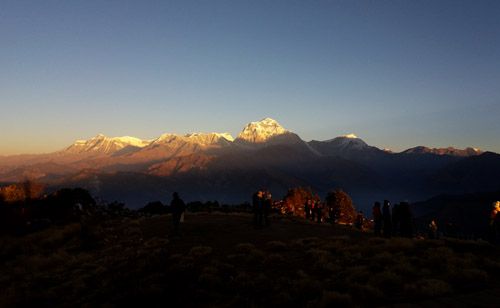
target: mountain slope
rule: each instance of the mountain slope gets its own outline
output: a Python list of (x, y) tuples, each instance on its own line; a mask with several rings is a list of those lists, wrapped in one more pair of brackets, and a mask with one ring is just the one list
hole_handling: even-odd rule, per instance
[(424, 154), (445, 155), (462, 157), (466, 157), (479, 155), (483, 152), (478, 149), (469, 147), (464, 149), (457, 149), (453, 147), (441, 148), (431, 148), (423, 146), (413, 147), (402, 152), (404, 154)]
[(256, 122), (251, 122), (245, 126), (236, 139), (252, 143), (260, 143), (268, 141), (270, 138), (281, 135), (289, 133), (289, 131), (282, 127), (276, 120), (269, 118), (265, 118), (260, 121)]
[(115, 137), (111, 138), (106, 136), (102, 134), (100, 134), (88, 140), (78, 140), (73, 144), (64, 150), (64, 153), (73, 154), (111, 154), (128, 147), (142, 148), (148, 145), (151, 142), (147, 140), (142, 140), (137, 138), (128, 136), (120, 137)]
[(369, 157), (367, 156), (385, 156), (390, 153), (369, 145), (354, 134), (350, 134), (348, 135), (341, 136), (325, 141), (319, 141), (313, 140), (308, 143), (312, 148), (322, 155), (327, 156), (337, 156), (349, 159), (366, 161)]
[(486, 152), (480, 155), (469, 157), (450, 164), (431, 175), (428, 180), (430, 185), (437, 191), (454, 193), (461, 192), (492, 191), (500, 188), (500, 155), (492, 152)]
[(499, 155), (491, 153), (476, 155), (477, 150), (433, 149), (418, 147), (399, 153), (391, 153), (369, 145), (353, 134), (337, 137), (329, 140), (305, 142), (296, 134), (280, 125), (276, 120), (266, 118), (246, 125), (236, 139), (226, 133), (194, 133), (182, 135), (166, 133), (153, 140), (143, 140), (132, 137), (109, 137), (99, 135), (87, 140), (78, 141), (64, 150), (49, 154), (0, 157), (0, 181), (9, 182), (22, 181), (28, 178), (59, 187), (71, 185), (82, 186), (89, 189), (97, 196), (129, 202), (152, 201), (167, 191), (178, 190), (191, 194), (189, 198), (216, 199), (227, 202), (240, 202), (248, 199), (253, 190), (264, 187), (271, 189), (276, 196), (280, 197), (290, 188), (298, 185), (311, 187), (323, 196), (330, 189), (339, 187), (345, 189), (353, 198), (358, 207), (368, 209), (375, 199), (421, 200), (441, 192), (459, 192), (498, 188), (500, 184), (496, 178), (500, 171)]

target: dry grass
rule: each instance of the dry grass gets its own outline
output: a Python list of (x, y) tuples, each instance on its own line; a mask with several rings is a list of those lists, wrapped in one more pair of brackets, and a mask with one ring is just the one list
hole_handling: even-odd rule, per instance
[[(0, 238), (0, 250), (2, 261), (0, 268), (0, 306), (45, 306), (146, 305), (158, 302), (176, 306), (195, 305), (230, 306), (365, 306), (415, 303), (424, 299), (448, 298), (448, 306), (467, 303), (453, 302), (453, 296), (466, 293), (472, 294), (493, 288), (498, 288), (500, 271), (499, 249), (481, 242), (453, 241), (435, 241), (374, 238), (346, 228), (335, 230), (321, 226), (278, 221), (268, 229), (254, 231), (251, 227), (240, 227), (246, 216), (191, 216), (191, 224), (182, 224), (184, 235), (178, 239), (165, 237), (165, 224), (170, 220), (158, 218), (110, 222), (100, 226), (98, 245), (90, 250), (81, 248), (79, 224), (55, 228), (20, 238)], [(203, 233), (198, 232), (201, 222), (207, 223), (206, 219), (215, 221), (213, 225), (204, 225)], [(291, 237), (290, 234), (305, 234), (305, 237)], [(315, 231), (322, 236), (311, 236)], [(493, 303), (499, 299), (491, 297)]]

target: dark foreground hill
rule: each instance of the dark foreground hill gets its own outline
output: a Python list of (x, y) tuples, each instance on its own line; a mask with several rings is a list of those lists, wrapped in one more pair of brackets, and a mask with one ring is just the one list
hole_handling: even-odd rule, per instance
[(83, 249), (79, 238), (80, 226), (76, 224), (51, 229), (19, 238), (4, 237), (0, 239), (0, 306), (94, 306), (101, 305), (174, 306), (329, 306), (334, 305), (355, 306), (405, 304), (445, 306), (493, 306), (500, 301), (500, 274), (499, 249), (484, 242), (445, 240), (382, 239), (341, 226), (318, 225), (306, 221), (275, 217), (270, 227), (254, 230), (249, 214), (188, 214), (182, 226), (182, 236), (170, 237), (170, 216), (108, 221), (94, 227), (94, 245)]

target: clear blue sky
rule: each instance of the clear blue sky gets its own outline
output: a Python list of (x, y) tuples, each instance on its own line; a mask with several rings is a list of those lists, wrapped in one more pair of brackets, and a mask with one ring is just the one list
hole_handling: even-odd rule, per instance
[(306, 140), (315, 139), (322, 140), (346, 133), (355, 133), (372, 145), (399, 150), (417, 145), (475, 147), (500, 152), (500, 1), (494, 1), (244, 1), (9, 1), (1, 0), (0, 6), (0, 154), (44, 152), (57, 150), (79, 139), (102, 133), (111, 136), (131, 135), (143, 138), (153, 138), (165, 132), (184, 133), (195, 131), (227, 131), (236, 135), (247, 122), (270, 116)]

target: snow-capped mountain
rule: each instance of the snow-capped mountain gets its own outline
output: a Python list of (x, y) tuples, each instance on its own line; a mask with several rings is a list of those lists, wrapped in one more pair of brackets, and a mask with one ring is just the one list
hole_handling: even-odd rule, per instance
[[(196, 199), (245, 200), (253, 190), (260, 188), (264, 185), (278, 195), (286, 193), (287, 188), (299, 185), (312, 187), (322, 194), (335, 187), (342, 187), (351, 192), (355, 200), (361, 196), (369, 198), (356, 200), (371, 203), (375, 197), (386, 198), (386, 195), (376, 195), (388, 190), (402, 197), (419, 196), (438, 187), (444, 187), (450, 191), (465, 179), (460, 176), (470, 174), (466, 172), (448, 172), (443, 168), (464, 160), (464, 166), (460, 165), (460, 170), (478, 169), (475, 158), (483, 158), (479, 163), (484, 170), (494, 170), (498, 160), (472, 148), (458, 150), (453, 148), (437, 149), (418, 147), (399, 153), (394, 153), (371, 146), (352, 133), (324, 141), (305, 142), (296, 134), (284, 128), (274, 119), (267, 118), (246, 124), (236, 139), (227, 133), (191, 133), (182, 135), (167, 133), (149, 141), (131, 137), (108, 137), (101, 134), (87, 140), (79, 140), (65, 149), (57, 152), (40, 155), (23, 155), (8, 157), (0, 157), (0, 182), (10, 182), (21, 181), (27, 178), (52, 186), (76, 186), (88, 188), (101, 197), (111, 200), (135, 201), (146, 202), (164, 197), (167, 190), (177, 190)], [(478, 176), (474, 180), (480, 185), (491, 182), (495, 185), (499, 182)], [(439, 185), (430, 185), (433, 173), (440, 180)], [(448, 186), (450, 178), (454, 181)]]
[(355, 149), (358, 150), (362, 150), (368, 148), (369, 146), (366, 142), (359, 138), (354, 134), (351, 134), (353, 133), (341, 136), (325, 141), (325, 142), (330, 144), (330, 145), (334, 146), (340, 150), (351, 150)]
[(118, 137), (108, 137), (102, 134), (98, 134), (98, 135), (90, 139), (86, 140), (78, 140), (73, 144), (64, 150), (64, 152), (74, 154), (90, 153), (91, 154), (110, 154), (118, 151), (130, 146), (138, 148), (142, 148), (148, 145), (152, 141), (146, 140), (142, 140), (138, 138), (128, 136)]
[(276, 120), (269, 118), (265, 118), (260, 121), (256, 122), (251, 122), (245, 126), (238, 136), (237, 139), (252, 143), (262, 143), (267, 141), (271, 138), (277, 136), (286, 134), (290, 132), (281, 126)]
[(129, 153), (123, 157), (119, 157), (121, 163), (127, 164), (142, 163), (150, 161), (158, 162), (177, 157), (185, 156), (200, 152), (212, 150), (216, 150), (230, 146), (233, 139), (231, 135), (227, 133), (194, 133), (182, 135), (166, 133), (154, 140), (147, 146), (131, 153)]
[(171, 134), (167, 133), (162, 135), (151, 143), (151, 145), (165, 144), (179, 142), (183, 142), (197, 144), (201, 146), (209, 146), (217, 144), (226, 144), (235, 140), (229, 133), (192, 133), (184, 135)]
[(479, 155), (483, 153), (480, 149), (469, 147), (462, 149), (458, 149), (453, 147), (441, 148), (431, 148), (423, 146), (419, 146), (412, 148), (408, 149), (402, 152), (404, 154), (425, 154), (444, 155), (464, 157), (474, 156)]
[(364, 157), (369, 154), (372, 155), (382, 155), (387, 153), (375, 147), (369, 145), (364, 141), (358, 137), (354, 134), (348, 134), (341, 136), (329, 140), (323, 141), (317, 141), (313, 140), (308, 143), (312, 148), (322, 155), (331, 156), (337, 156), (352, 159), (357, 158), (360, 156)]

